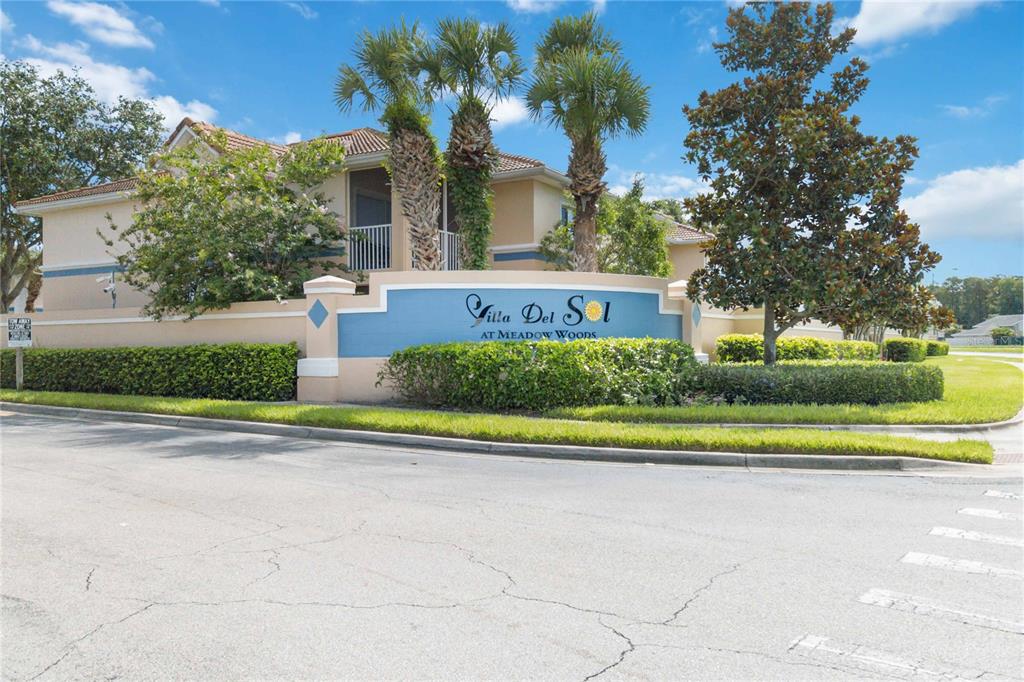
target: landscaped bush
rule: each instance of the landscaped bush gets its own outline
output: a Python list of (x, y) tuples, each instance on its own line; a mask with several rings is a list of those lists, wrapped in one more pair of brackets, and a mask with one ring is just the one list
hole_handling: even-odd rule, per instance
[(606, 404), (636, 404), (653, 405), (672, 404), (688, 391), (697, 367), (692, 347), (679, 341), (659, 339), (616, 339), (568, 341), (472, 342), (419, 345), (393, 353), (378, 375), (379, 382), (392, 386), (403, 399), (422, 405), (498, 410), (515, 409), (540, 410), (555, 407)]
[(949, 343), (931, 340), (927, 340), (927, 345), (926, 354), (928, 357), (937, 356), (944, 356), (949, 354), (950, 347)]
[[(878, 358), (878, 346), (870, 341), (836, 340), (823, 339), (815, 337), (782, 337), (776, 340), (777, 360), (827, 360), (832, 359), (855, 360), (873, 360)], [(728, 334), (716, 338), (716, 355), (718, 362), (724, 363), (747, 362), (757, 362), (763, 360), (763, 336), (759, 334)]]
[(928, 346), (927, 342), (919, 339), (909, 338), (891, 338), (883, 341), (884, 359), (894, 362), (921, 362), (926, 359)]
[(701, 368), (698, 385), (708, 396), (720, 397), (731, 403), (773, 404), (788, 403), (811, 404), (873, 404), (938, 400), (943, 397), (943, 375), (940, 368), (932, 366), (860, 361), (794, 361), (768, 366), (750, 363), (716, 364)]
[[(24, 361), (24, 387), (31, 390), (58, 391), (269, 401), (291, 400), (295, 398), (298, 349), (295, 344), (234, 344), (80, 349), (26, 349)], [(7, 349), (0, 354), (0, 386), (11, 389), (15, 386), (14, 350)]]
[(848, 340), (832, 341), (837, 353), (837, 359), (844, 360), (866, 360), (870, 361), (879, 359), (879, 349), (878, 344), (870, 341)]

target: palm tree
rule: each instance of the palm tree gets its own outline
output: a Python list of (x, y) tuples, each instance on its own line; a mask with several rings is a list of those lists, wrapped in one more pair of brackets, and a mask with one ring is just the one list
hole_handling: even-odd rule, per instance
[(527, 96), (527, 104), (534, 119), (546, 118), (550, 124), (561, 126), (571, 143), (568, 175), (575, 204), (574, 240), (575, 270), (597, 271), (596, 219), (599, 198), (606, 189), (603, 177), (607, 169), (606, 158), (602, 147), (604, 138), (621, 134), (638, 135), (645, 129), (649, 114), (648, 87), (643, 84), (620, 54), (620, 47), (597, 23), (595, 14), (591, 12), (579, 17), (558, 18), (548, 30), (538, 47), (535, 75)]
[(494, 105), (501, 99), (510, 95), (520, 83), (524, 69), (517, 51), (517, 39), (504, 22), (495, 26), (483, 26), (475, 19), (446, 19), (439, 22), (435, 42), (421, 53), (421, 65), (427, 75), (427, 86), (436, 97), (451, 92), (456, 96), (457, 106), (451, 117), (451, 130), (445, 158), (449, 186), (462, 237), (464, 267), (468, 269), (485, 269), (493, 219), (493, 195), (491, 177), (498, 160), (490, 124), (490, 115)]
[(372, 34), (364, 29), (355, 52), (355, 65), (341, 65), (335, 84), (335, 101), (343, 112), (350, 111), (357, 96), (361, 98), (363, 111), (382, 111), (380, 119), (388, 131), (390, 147), (389, 169), (394, 187), (399, 192), (401, 210), (408, 223), (413, 269), (437, 270), (442, 268), (438, 230), (441, 174), (436, 144), (429, 131), (430, 92), (422, 86), (417, 57), (425, 47), (425, 40), (416, 23), (408, 27), (403, 20), (400, 25)]

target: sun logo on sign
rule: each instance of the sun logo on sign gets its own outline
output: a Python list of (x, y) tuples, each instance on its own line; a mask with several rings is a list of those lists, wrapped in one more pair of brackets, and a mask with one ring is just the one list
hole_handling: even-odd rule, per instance
[(600, 303), (592, 300), (585, 305), (585, 313), (588, 320), (595, 322), (601, 319), (603, 313), (603, 309)]

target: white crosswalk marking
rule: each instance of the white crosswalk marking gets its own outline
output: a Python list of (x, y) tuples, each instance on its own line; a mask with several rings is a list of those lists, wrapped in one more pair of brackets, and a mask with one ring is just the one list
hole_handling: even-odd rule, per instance
[(1017, 634), (1024, 634), (1024, 623), (1009, 621), (982, 614), (973, 613), (954, 606), (912, 595), (874, 588), (859, 597), (858, 601), (865, 604), (907, 612)]
[(1003, 545), (1019, 547), (1024, 547), (1024, 539), (1019, 539), (1011, 537), (948, 527), (934, 527), (929, 534), (931, 535)]
[(994, 490), (988, 490), (983, 494), (986, 496), (1004, 499), (1021, 500), (1022, 496), (1019, 494), (1000, 491)]
[(965, 515), (987, 518), (1010, 520), (1016, 520), (1020, 517), (1014, 514), (1003, 512), (997, 510), (984, 508), (961, 508), (957, 513)]
[(826, 637), (815, 635), (806, 635), (793, 642), (789, 648), (789, 652), (810, 658), (826, 661), (835, 666), (883, 675), (888, 678), (911, 679), (941, 679), (945, 680), (976, 679), (991, 672), (972, 670), (957, 670), (947, 666), (906, 659), (887, 652), (871, 649), (860, 645), (837, 642)]
[(988, 565), (981, 562), (948, 558), (943, 556), (917, 552), (908, 552), (900, 561), (905, 563), (943, 569), (951, 571), (1015, 579), (1024, 579), (1024, 573), (1011, 569)]

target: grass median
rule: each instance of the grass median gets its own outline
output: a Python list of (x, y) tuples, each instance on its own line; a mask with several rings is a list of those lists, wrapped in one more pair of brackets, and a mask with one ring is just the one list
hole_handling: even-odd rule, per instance
[(979, 463), (992, 462), (992, 448), (988, 443), (974, 440), (939, 442), (875, 434), (818, 431), (810, 429), (739, 429), (589, 422), (519, 416), (363, 407), (336, 407), (118, 395), (24, 391), (0, 390), (0, 400), (28, 404), (112, 410), (382, 432), (442, 436), (488, 441), (716, 452), (891, 456), (904, 456)]
[(997, 422), (1012, 418), (1020, 411), (1024, 402), (1024, 371), (994, 358), (943, 356), (926, 360), (942, 368), (945, 379), (944, 398), (937, 401), (880, 405), (710, 405), (666, 407), (610, 406), (567, 408), (550, 411), (548, 417), (613, 422), (695, 424), (706, 423), (763, 424), (777, 423), (794, 424), (969, 424)]

